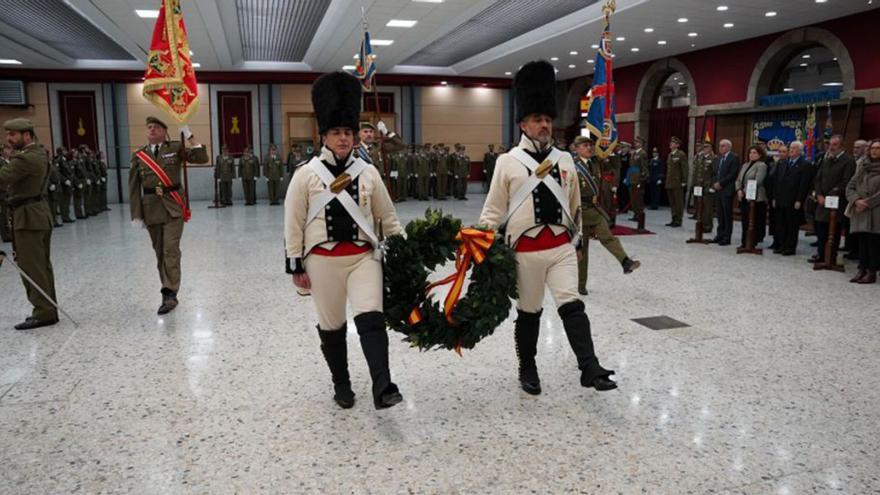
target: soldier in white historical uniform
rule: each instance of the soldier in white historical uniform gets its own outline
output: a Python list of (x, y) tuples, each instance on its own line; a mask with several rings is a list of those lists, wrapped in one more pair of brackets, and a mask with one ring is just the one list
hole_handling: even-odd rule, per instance
[(402, 401), (398, 388), (391, 380), (388, 359), (388, 338), (383, 311), (383, 278), (377, 236), (397, 234), (402, 230), (390, 197), (378, 170), (353, 151), (361, 100), (361, 86), (357, 79), (347, 73), (337, 72), (324, 75), (315, 82), (312, 91), (312, 100), (323, 144), (320, 154), (298, 169), (291, 182), (285, 201), (285, 230), (287, 269), (298, 289), (310, 290), (318, 313), (321, 348), (331, 372), (335, 392), (334, 399), (341, 408), (352, 408), (355, 401), (348, 370), (346, 338), (346, 301), (350, 301), (361, 344), (371, 375), (374, 404), (377, 409), (390, 407)]
[(525, 64), (515, 76), (516, 115), (522, 135), (519, 145), (498, 157), (494, 174), (479, 223), (500, 232), (516, 252), (519, 300), (515, 332), (521, 387), (528, 393), (536, 395), (542, 391), (535, 361), (545, 287), (549, 287), (581, 373), (581, 385), (599, 390), (616, 389), (616, 383), (609, 378), (614, 372), (603, 368), (595, 355), (589, 320), (577, 290), (578, 276), (576, 247), (580, 242), (580, 224), (579, 217), (580, 195), (577, 175), (571, 156), (553, 147), (552, 122), (556, 116), (555, 75), (553, 65), (543, 61)]

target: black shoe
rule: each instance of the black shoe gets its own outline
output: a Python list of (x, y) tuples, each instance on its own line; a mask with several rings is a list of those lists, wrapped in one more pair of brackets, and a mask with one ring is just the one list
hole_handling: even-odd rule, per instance
[(46, 320), (42, 320), (32, 317), (28, 317), (25, 321), (21, 323), (14, 326), (14, 329), (19, 330), (27, 330), (39, 328), (53, 325), (59, 322), (58, 318), (50, 319)]
[(541, 312), (535, 313), (526, 312), (518, 310), (518, 316), (515, 322), (514, 334), (519, 365), (519, 377), (521, 388), (527, 393), (538, 396), (541, 392), (541, 386), (535, 360), (540, 323)]
[(74, 223), (75, 221), (76, 220), (70, 219), (62, 219), (63, 223)]
[(664, 225), (668, 227), (673, 227), (675, 226), (675, 222), (671, 222)]
[(331, 331), (323, 331), (318, 327), (319, 336), (321, 340), (321, 349), (330, 370), (334, 387), (334, 400), (341, 408), (346, 409), (352, 408), (355, 404), (355, 395), (351, 388), (350, 376), (348, 371), (346, 338), (347, 334), (347, 324), (340, 329)]
[(584, 383), (583, 377), (581, 382), (584, 387), (590, 387), (594, 388), (598, 391), (607, 391), (615, 389), (618, 387), (616, 383), (608, 377), (601, 376), (594, 378), (590, 383)]
[(585, 288), (579, 288), (578, 290), (579, 294), (583, 296), (587, 296), (588, 294), (588, 290)]
[(731, 245), (731, 242), (728, 240), (723, 240), (716, 243), (720, 246), (727, 246)]
[(609, 383), (616, 387), (609, 377), (615, 371), (605, 369), (600, 365), (595, 353), (591, 333), (590, 323), (585, 311), (584, 303), (579, 300), (564, 304), (557, 309), (562, 320), (563, 326), (572, 349), (577, 359), (578, 367), (581, 371), (581, 384), (586, 387), (594, 387), (598, 390), (610, 390)]
[(178, 300), (176, 296), (176, 292), (163, 288), (162, 290), (163, 300), (157, 312), (158, 315), (164, 315), (169, 313), (175, 309), (178, 305)]
[(781, 248), (777, 248), (773, 249), (773, 251), (774, 254), (779, 254), (783, 253), (783, 249)]
[(375, 409), (384, 409), (400, 403), (403, 399), (397, 387), (391, 380), (388, 356), (388, 335), (385, 324), (383, 312), (369, 312), (358, 315), (354, 318), (360, 338), (361, 346), (369, 368), (373, 384), (372, 389)]
[(782, 256), (793, 256), (796, 254), (794, 250), (783, 250), (781, 253)]
[(622, 265), (624, 274), (629, 274), (639, 268), (641, 264), (640, 261), (636, 261), (631, 259), (627, 257), (623, 260)]
[(59, 228), (63, 226), (63, 223), (55, 222), (54, 225), (55, 228)]

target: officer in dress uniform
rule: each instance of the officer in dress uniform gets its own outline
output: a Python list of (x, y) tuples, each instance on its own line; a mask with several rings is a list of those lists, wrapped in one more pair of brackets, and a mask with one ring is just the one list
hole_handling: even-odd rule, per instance
[(701, 207), (702, 215), (701, 214), (704, 233), (712, 233), (714, 226), (714, 197), (715, 191), (712, 185), (715, 174), (714, 165), (713, 165), (715, 158), (712, 142), (707, 141), (703, 143), (701, 153), (697, 155), (694, 165), (694, 176), (693, 181), (694, 187), (702, 187), (702, 203)]
[(577, 290), (577, 247), (581, 235), (579, 221), (580, 194), (577, 174), (571, 156), (552, 147), (552, 121), (556, 117), (555, 76), (553, 65), (544, 61), (526, 63), (515, 76), (516, 116), (522, 135), (518, 146), (498, 157), (495, 173), (478, 223), (499, 231), (516, 252), (517, 269), (518, 317), (515, 323), (515, 338), (519, 363), (519, 380), (524, 391), (536, 395), (542, 391), (535, 361), (545, 287), (549, 287), (581, 373), (580, 381), (583, 386), (604, 390), (616, 388), (616, 383), (609, 378), (613, 371), (604, 369), (595, 355), (589, 320)]
[(59, 147), (57, 156), (56, 156), (60, 177), (59, 202), (59, 212), (63, 223), (73, 223), (74, 221), (70, 215), (71, 204), (75, 188), (74, 186), (75, 176), (71, 159), (71, 153), (63, 147)]
[(488, 144), (488, 150), (484, 155), (482, 164), (483, 172), (484, 190), (487, 191), (491, 182), (494, 171), (496, 161), (498, 155), (495, 150), (494, 144)]
[(270, 144), (269, 149), (269, 155), (265, 160), (263, 174), (267, 180), (268, 196), (271, 205), (279, 205), (283, 178), (284, 174), (284, 168), (280, 157), (277, 153), (277, 148), (274, 144)]
[[(178, 306), (178, 293), (181, 277), (181, 259), (180, 242), (184, 227), (184, 193), (181, 183), (182, 167), (180, 155), (184, 143), (168, 140), (166, 124), (157, 118), (151, 116), (146, 118), (146, 137), (149, 143), (136, 150), (132, 156), (129, 177), (129, 193), (132, 222), (148, 230), (156, 256), (161, 284), (162, 302), (158, 310), (159, 315), (167, 314)], [(205, 147), (196, 143), (191, 133), (187, 139), (191, 147), (186, 150), (188, 163), (207, 163), (209, 159)], [(166, 184), (157, 172), (172, 183)]]
[(671, 208), (671, 222), (665, 225), (672, 227), (682, 227), (684, 208), (684, 191), (687, 181), (687, 155), (679, 148), (683, 142), (677, 137), (673, 136), (671, 139), (670, 146), (671, 151), (666, 162), (667, 166), (666, 177), (666, 189)]
[(575, 153), (574, 162), (578, 174), (581, 203), (581, 215), (583, 234), (581, 254), (578, 264), (578, 290), (581, 295), (588, 295), (587, 286), (590, 240), (595, 235), (605, 249), (615, 257), (622, 266), (624, 274), (628, 274), (640, 267), (640, 262), (629, 258), (618, 238), (612, 234), (608, 225), (608, 215), (598, 203), (599, 182), (597, 178), (599, 171), (598, 163), (593, 154), (593, 142), (589, 137), (579, 136), (574, 140)]
[(647, 153), (644, 148), (644, 139), (640, 137), (636, 137), (634, 141), (635, 148), (631, 152), (630, 165), (627, 172), (633, 216), (630, 221), (638, 221), (639, 215), (644, 213), (645, 203), (645, 186), (649, 177), (649, 170)]
[[(386, 177), (385, 160), (382, 147), (384, 142), (384, 153), (389, 159), (395, 153), (405, 148), (406, 144), (400, 136), (388, 130), (384, 122), (380, 121), (375, 125), (370, 122), (360, 122), (358, 132), (359, 144), (356, 150), (363, 160), (371, 162), (376, 167), (384, 181)], [(376, 135), (377, 131), (382, 134), (383, 138), (381, 141)]]
[(56, 160), (50, 160), (50, 171), (47, 192), (47, 200), (51, 217), (52, 219), (53, 227), (60, 227), (64, 225), (58, 221), (58, 207), (60, 196), (61, 177), (58, 165)]
[(234, 158), (229, 154), (227, 145), (221, 145), (221, 153), (217, 158), (215, 162), (215, 180), (219, 180), (219, 201), (222, 206), (233, 206), (232, 195), (232, 184), (236, 175)]
[(467, 191), (468, 180), (470, 173), (470, 159), (466, 152), (466, 148), (463, 144), (458, 146), (456, 169), (455, 174), (455, 180), (457, 192), (457, 199), (463, 200), (467, 199), (466, 195)]
[(377, 169), (353, 149), (361, 101), (361, 85), (354, 76), (341, 71), (321, 76), (313, 85), (312, 98), (323, 146), (320, 153), (294, 175), (285, 202), (285, 241), (288, 271), (298, 289), (310, 289), (318, 314), (321, 349), (330, 370), (334, 387), (334, 399), (341, 408), (352, 408), (355, 401), (348, 370), (347, 349), (346, 300), (350, 301), (361, 344), (371, 375), (374, 406), (378, 409), (390, 407), (403, 400), (398, 388), (391, 380), (388, 355), (388, 338), (383, 311), (383, 281), (381, 255), (377, 250), (378, 236), (383, 234), (394, 235), (402, 230), (389, 194)]
[(415, 160), (415, 164), (414, 171), (416, 187), (416, 196), (419, 201), (424, 201), (429, 199), (429, 191), (431, 175), (431, 170), (430, 155), (431, 151), (430, 144), (425, 144), (423, 148), (416, 153)]
[(100, 205), (101, 211), (111, 211), (108, 205), (108, 188), (107, 184), (108, 176), (108, 166), (103, 156), (103, 152), (99, 151), (96, 156), (99, 169), (100, 200)]
[(85, 172), (83, 168), (82, 155), (78, 148), (72, 148), (72, 152), (71, 167), (73, 171), (73, 203), (75, 219), (85, 219), (86, 217), (84, 206), (84, 198), (86, 182)]
[(246, 146), (242, 155), (239, 161), (239, 176), (242, 181), (243, 190), (246, 206), (256, 204), (256, 180), (260, 175), (260, 165), (259, 160), (252, 152), (252, 146)]
[(616, 223), (616, 217), (618, 176), (621, 166), (620, 156), (615, 151), (605, 158), (599, 158), (600, 182), (599, 203), (602, 208), (609, 216), (609, 224), (612, 228)]
[[(12, 226), (14, 256), (20, 269), (30, 277), (39, 288), (56, 301), (54, 274), (50, 257), (53, 223), (46, 198), (50, 169), (47, 150), (37, 142), (33, 123), (27, 119), (17, 118), (4, 122), (7, 143), (15, 150), (8, 162), (0, 168), (0, 189), (6, 190)], [(28, 299), (34, 308), (31, 316), (13, 328), (20, 330), (27, 330), (52, 325), (58, 322), (58, 309), (37, 290), (31, 282), (22, 277)]]

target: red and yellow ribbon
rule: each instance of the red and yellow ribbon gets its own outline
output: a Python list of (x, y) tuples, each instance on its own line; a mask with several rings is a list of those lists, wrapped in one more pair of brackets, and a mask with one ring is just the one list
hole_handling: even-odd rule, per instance
[[(451, 283), (453, 284), (446, 297), (444, 304), (444, 313), (448, 322), (453, 325), (457, 324), (451, 316), (460, 298), (467, 273), (472, 263), (481, 264), (486, 260), (486, 253), (494, 241), (495, 231), (484, 231), (473, 228), (461, 228), (455, 239), (459, 242), (459, 247), (456, 253), (455, 267), (456, 271), (447, 277), (430, 284), (426, 290), (426, 295), (434, 288)], [(412, 310), (407, 320), (410, 325), (414, 325), (422, 320), (421, 310), (417, 307)], [(460, 347), (456, 347), (456, 352), (460, 353)]]

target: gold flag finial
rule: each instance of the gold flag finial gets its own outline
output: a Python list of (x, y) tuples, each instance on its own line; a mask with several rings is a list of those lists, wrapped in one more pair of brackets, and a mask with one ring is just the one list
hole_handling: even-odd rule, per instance
[(604, 15), (606, 25), (609, 23), (611, 14), (613, 14), (616, 10), (616, 0), (607, 0), (602, 10)]

